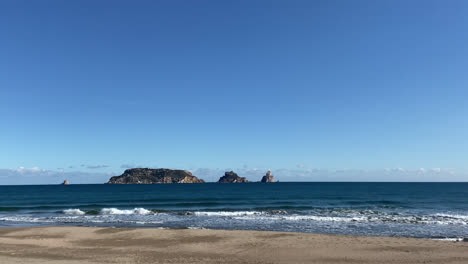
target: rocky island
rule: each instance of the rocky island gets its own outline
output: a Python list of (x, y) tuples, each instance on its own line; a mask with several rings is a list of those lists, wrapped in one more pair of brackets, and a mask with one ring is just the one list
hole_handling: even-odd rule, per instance
[(235, 173), (232, 171), (228, 172), (225, 172), (225, 175), (219, 178), (218, 183), (248, 183), (249, 181), (244, 177), (240, 177)]
[(261, 182), (264, 183), (270, 183), (275, 182), (274, 176), (272, 175), (270, 170), (268, 170), (265, 176), (262, 177)]
[(126, 169), (123, 174), (119, 176), (115, 176), (111, 177), (107, 184), (148, 184), (171, 183), (204, 183), (205, 181), (194, 176), (190, 172), (183, 170), (160, 169), (140, 168)]

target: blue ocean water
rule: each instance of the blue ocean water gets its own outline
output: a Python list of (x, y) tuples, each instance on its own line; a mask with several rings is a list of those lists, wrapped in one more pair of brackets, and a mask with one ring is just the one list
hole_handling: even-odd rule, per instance
[(273, 183), (219, 184), (215, 183), (197, 184), (112, 185), (72, 185), (0, 186), (0, 226), (34, 226), (57, 225), (149, 227), (172, 228), (199, 228), (222, 229), (265, 230), (381, 236), (421, 237), (430, 238), (451, 238), (468, 237), (468, 183), (303, 183)]

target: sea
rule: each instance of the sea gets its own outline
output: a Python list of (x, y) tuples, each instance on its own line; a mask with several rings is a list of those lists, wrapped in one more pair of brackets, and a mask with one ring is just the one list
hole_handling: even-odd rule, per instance
[(230, 183), (126, 185), (93, 184), (89, 185), (42, 185), (0, 186), (0, 227), (61, 226), (137, 227), (196, 229), (261, 230), (349, 235), (407, 237), (428, 238), (446, 240), (457, 240), (468, 236), (468, 183), (382, 183), (283, 182), (279, 183)]

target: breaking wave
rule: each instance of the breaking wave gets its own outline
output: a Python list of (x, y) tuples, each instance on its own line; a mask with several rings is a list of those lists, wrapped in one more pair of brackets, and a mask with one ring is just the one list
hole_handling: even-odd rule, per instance
[(263, 213), (264, 212), (254, 211), (217, 211), (209, 212), (202, 211), (198, 212), (193, 212), (194, 215), (199, 216), (237, 216), (256, 215), (262, 215)]
[(154, 210), (150, 210), (143, 208), (126, 209), (110, 208), (103, 208), (99, 210), (91, 210), (85, 211), (78, 209), (68, 209), (61, 211), (63, 214), (70, 215), (123, 215), (145, 215), (154, 214), (158, 212), (159, 211)]
[(85, 213), (85, 212), (79, 209), (67, 209), (62, 211), (64, 212), (62, 213), (69, 215), (84, 215)]
[(133, 215), (131, 214), (140, 215), (144, 215), (153, 214), (153, 212), (144, 208), (136, 208), (129, 210), (123, 210), (115, 208), (104, 208), (100, 210), (100, 214), (105, 215)]
[(131, 209), (107, 208), (88, 210), (76, 208), (71, 208), (56, 212), (66, 216), (62, 217), (55, 215), (46, 216), (34, 215), (30, 215), (8, 216), (0, 217), (0, 221), (31, 222), (78, 222), (82, 223), (93, 222), (106, 222), (131, 221), (142, 224), (166, 221), (172, 222), (211, 221), (248, 221), (253, 224), (258, 223), (297, 223), (301, 222), (312, 223), (314, 222), (347, 223), (407, 224), (416, 225), (443, 225), (468, 226), (468, 215), (445, 213), (424, 214), (418, 215), (406, 212), (387, 212), (372, 210), (358, 210), (338, 208), (334, 209), (327, 209), (313, 210), (298, 212), (294, 210), (287, 211), (283, 210), (249, 210), (229, 211), (225, 210), (215, 211), (163, 211), (138, 207)]

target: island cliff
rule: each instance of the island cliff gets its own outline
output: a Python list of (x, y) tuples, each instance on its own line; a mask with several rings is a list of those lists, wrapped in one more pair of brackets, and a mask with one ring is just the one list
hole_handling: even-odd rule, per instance
[(134, 168), (125, 170), (123, 174), (119, 176), (115, 176), (111, 177), (107, 184), (146, 184), (169, 183), (204, 183), (205, 181), (194, 176), (190, 172), (183, 170), (160, 169), (138, 168)]
[(218, 183), (245, 183), (250, 182), (244, 177), (240, 177), (235, 173), (232, 171), (228, 172), (225, 172), (225, 175), (219, 178)]
[(269, 169), (265, 176), (262, 177), (261, 182), (264, 183), (270, 183), (275, 182), (274, 177), (271, 173), (271, 172)]

